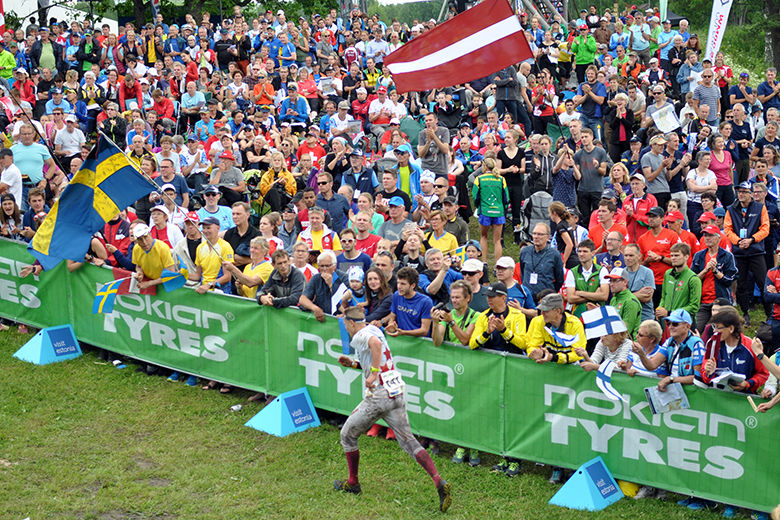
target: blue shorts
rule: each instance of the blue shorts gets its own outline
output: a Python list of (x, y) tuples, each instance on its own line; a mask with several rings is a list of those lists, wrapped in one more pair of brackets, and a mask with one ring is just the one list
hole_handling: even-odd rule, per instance
[(506, 218), (504, 216), (498, 217), (491, 217), (480, 215), (478, 217), (478, 221), (481, 226), (502, 225), (506, 222)]

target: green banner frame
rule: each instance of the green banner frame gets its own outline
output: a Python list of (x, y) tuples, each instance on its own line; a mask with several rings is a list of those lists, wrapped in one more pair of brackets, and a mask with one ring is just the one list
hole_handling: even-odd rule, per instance
[[(774, 410), (765, 414), (754, 413), (744, 395), (686, 386), (691, 409), (652, 416), (643, 389), (656, 384), (656, 380), (613, 373), (613, 385), (627, 398), (627, 402), (610, 401), (595, 385), (596, 374), (574, 366), (538, 365), (526, 358), (447, 344), (435, 348), (429, 339), (388, 338), (395, 361), (407, 384), (407, 403), (411, 424), (415, 433), (456, 445), (573, 469), (600, 454), (615, 477), (760, 511), (771, 511), (780, 499), (780, 481), (773, 463), (780, 418)], [(94, 315), (91, 309), (97, 288), (113, 278), (110, 270), (86, 265), (70, 273), (64, 263), (36, 277), (20, 278), (20, 270), (33, 261), (24, 244), (0, 239), (0, 316), (39, 327), (72, 324), (79, 340), (134, 358), (190, 374), (274, 395), (306, 385), (316, 407), (348, 415), (362, 398), (361, 372), (339, 366), (337, 359), (342, 350), (338, 321), (329, 317), (324, 324), (296, 308), (279, 310), (258, 306), (254, 300), (215, 294), (200, 295), (187, 288), (167, 293), (160, 287), (157, 296), (127, 295), (117, 297), (113, 313)]]

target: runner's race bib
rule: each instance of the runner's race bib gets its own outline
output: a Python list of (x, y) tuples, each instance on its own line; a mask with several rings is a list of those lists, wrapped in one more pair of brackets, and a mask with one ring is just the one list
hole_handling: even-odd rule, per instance
[(393, 398), (403, 393), (405, 389), (405, 384), (400, 373), (396, 370), (389, 370), (381, 373), (382, 383), (387, 392), (389, 397)]

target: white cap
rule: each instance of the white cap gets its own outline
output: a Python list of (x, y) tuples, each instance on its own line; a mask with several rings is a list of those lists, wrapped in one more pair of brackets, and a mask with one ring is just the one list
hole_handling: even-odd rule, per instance
[(164, 192), (165, 191), (169, 189), (175, 191), (176, 191), (176, 189), (174, 185), (170, 183), (166, 183), (161, 186), (160, 191)]
[(483, 262), (477, 259), (470, 258), (463, 263), (461, 267), (461, 271), (470, 272), (483, 272)]
[(508, 256), (501, 256), (496, 262), (496, 266), (498, 267), (514, 269), (515, 265), (515, 262), (512, 257)]
[(151, 211), (155, 211), (156, 210), (166, 214), (166, 216), (170, 216), (170, 212), (166, 206), (162, 205), (157, 205), (152, 208)]
[(423, 171), (420, 176), (420, 180), (426, 180), (432, 183), (435, 181), (435, 175), (432, 171), (428, 170), (423, 170)]
[(145, 224), (142, 223), (137, 225), (133, 228), (133, 238), (138, 239), (149, 234), (151, 232), (149, 227)]

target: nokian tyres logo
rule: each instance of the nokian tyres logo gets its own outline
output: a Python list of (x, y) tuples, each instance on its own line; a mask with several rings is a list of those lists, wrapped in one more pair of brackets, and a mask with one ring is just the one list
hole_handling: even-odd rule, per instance
[[(408, 413), (423, 414), (441, 420), (449, 420), (455, 417), (455, 410), (451, 403), (454, 395), (442, 390), (455, 389), (455, 374), (452, 367), (406, 356), (393, 356), (396, 368), (402, 375), (406, 384), (405, 394)], [(337, 338), (325, 339), (315, 334), (298, 331), (297, 350), (301, 353), (298, 364), (305, 369), (305, 385), (318, 388), (325, 384), (335, 384), (337, 393), (349, 395), (354, 391), (357, 395), (361, 395), (361, 371), (343, 367), (337, 361), (342, 354), (341, 340)], [(439, 380), (444, 376), (444, 386), (424, 391), (413, 382), (432, 383)]]
[[(590, 442), (590, 449), (596, 453), (621, 452), (623, 458), (707, 475), (726, 480), (739, 479), (745, 473), (740, 460), (745, 453), (738, 447), (745, 444), (745, 425), (739, 420), (725, 415), (690, 409), (652, 415), (647, 401), (643, 400), (632, 404), (627, 394), (628, 402), (609, 400), (601, 391), (577, 391), (573, 388), (560, 385), (544, 384), (544, 406), (571, 412), (545, 413), (545, 421), (550, 424), (550, 440), (552, 444), (567, 445), (580, 439)], [(638, 427), (621, 426), (616, 423), (622, 419)], [(671, 434), (668, 430), (681, 432), (679, 437)]]
[[(133, 340), (156, 346), (168, 348), (193, 356), (219, 362), (227, 361), (229, 356), (224, 347), (229, 330), (227, 318), (223, 315), (194, 307), (182, 305), (175, 305), (165, 301), (154, 299), (147, 295), (128, 295), (117, 296), (113, 313), (104, 314), (104, 328), (106, 332), (122, 334)], [(214, 335), (213, 331), (219, 331), (221, 335)]]

